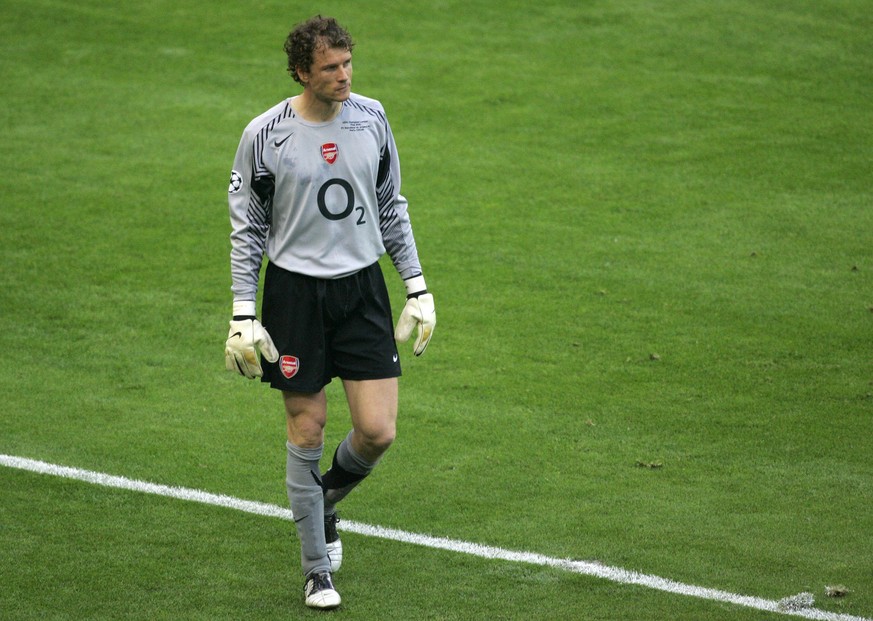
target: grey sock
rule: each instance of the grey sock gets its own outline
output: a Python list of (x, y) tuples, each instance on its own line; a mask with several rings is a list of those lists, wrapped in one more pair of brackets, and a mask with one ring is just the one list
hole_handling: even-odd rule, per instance
[(304, 575), (309, 575), (314, 572), (330, 571), (330, 565), (327, 555), (324, 531), (323, 489), (321, 485), (319, 461), (324, 447), (312, 448), (301, 448), (287, 441), (286, 483), (287, 491), (301, 547), (301, 562)]
[(354, 450), (351, 444), (351, 437), (354, 432), (350, 431), (346, 438), (338, 446), (333, 459), (333, 464), (323, 477), (324, 493), (324, 514), (330, 514), (336, 511), (335, 506), (374, 469), (378, 461), (370, 462)]

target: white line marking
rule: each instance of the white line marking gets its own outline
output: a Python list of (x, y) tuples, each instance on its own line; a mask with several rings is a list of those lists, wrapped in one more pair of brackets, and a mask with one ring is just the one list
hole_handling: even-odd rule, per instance
[[(873, 619), (825, 611), (809, 607), (798, 610), (784, 610), (778, 601), (736, 594), (720, 590), (681, 583), (669, 579), (608, 566), (594, 562), (555, 558), (528, 552), (521, 552), (446, 538), (442, 538), (344, 520), (339, 529), (352, 533), (471, 555), (488, 559), (509, 561), (549, 567), (624, 584), (635, 585), (685, 596), (728, 603), (770, 612), (820, 621), (873, 621)], [(0, 455), (0, 465), (32, 472), (82, 481), (112, 488), (129, 490), (228, 508), (262, 516), (293, 520), (291, 510), (277, 506), (188, 488), (156, 484), (14, 456)]]

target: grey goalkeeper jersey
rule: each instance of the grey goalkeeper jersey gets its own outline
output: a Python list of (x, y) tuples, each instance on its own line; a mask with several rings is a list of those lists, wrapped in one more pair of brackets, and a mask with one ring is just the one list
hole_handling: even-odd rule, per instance
[(306, 121), (293, 111), (290, 99), (281, 102), (254, 119), (245, 129), (236, 154), (229, 187), (232, 288), (235, 301), (256, 299), (260, 267), (265, 253), (271, 262), (287, 270), (319, 278), (332, 279), (347, 276), (376, 262), (387, 251), (403, 280), (422, 274), (404, 196), (400, 195), (400, 171), (395, 141), (381, 103), (352, 93), (335, 120), (323, 124)]

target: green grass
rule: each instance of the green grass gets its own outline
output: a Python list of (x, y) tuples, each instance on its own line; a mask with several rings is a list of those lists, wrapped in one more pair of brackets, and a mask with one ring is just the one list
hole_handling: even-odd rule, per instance
[[(873, 618), (873, 464), (873, 107), (873, 1), (568, 2), (339, 3), (121, 3), (6, 0), (0, 28), (0, 161), (5, 179), (0, 206), (0, 453), (285, 505), (283, 427), (280, 399), (273, 391), (224, 372), (222, 350), (230, 307), (226, 183), (233, 154), (245, 123), (296, 88), (285, 73), (281, 44), (292, 24), (316, 12), (337, 15), (355, 35), (355, 91), (383, 100), (397, 139), (421, 257), (438, 307), (439, 327), (425, 357), (405, 355), (398, 440), (370, 481), (343, 504), (346, 519), (566, 558), (590, 559), (706, 587), (774, 599), (810, 590), (822, 609)], [(0, 616), (11, 619), (310, 618), (300, 600), (296, 540), (283, 521), (0, 469)], [(347, 535), (348, 561), (338, 578), (345, 605), (336, 616), (351, 619), (765, 619), (774, 615), (548, 570)], [(347, 431), (347, 411), (334, 384), (326, 454)], [(823, 596), (832, 583), (851, 589), (844, 599)], [(398, 307), (403, 287), (384, 264)]]

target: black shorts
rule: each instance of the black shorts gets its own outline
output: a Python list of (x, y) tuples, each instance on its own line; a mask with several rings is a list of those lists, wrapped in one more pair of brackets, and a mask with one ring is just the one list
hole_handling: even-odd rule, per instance
[(262, 312), (262, 323), (269, 333), (279, 353), (279, 362), (270, 363), (262, 358), (263, 381), (282, 391), (317, 393), (335, 377), (352, 380), (384, 379), (401, 376), (398, 352), (393, 335), (393, 322), (389, 298), (380, 265), (376, 263), (350, 276), (337, 279), (322, 279), (291, 272), (270, 263), (266, 267)]

